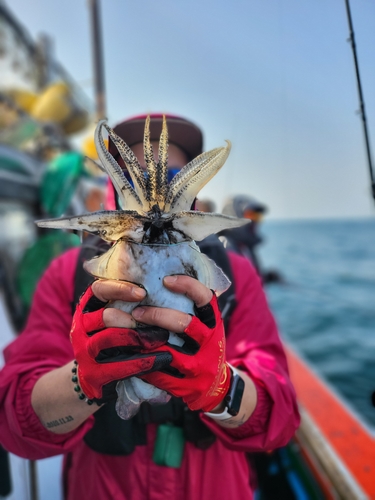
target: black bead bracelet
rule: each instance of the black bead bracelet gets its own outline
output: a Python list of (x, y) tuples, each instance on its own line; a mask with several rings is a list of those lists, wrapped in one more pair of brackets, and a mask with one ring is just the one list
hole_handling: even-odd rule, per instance
[(80, 387), (78, 384), (78, 377), (77, 372), (78, 364), (76, 360), (74, 360), (74, 362), (75, 366), (71, 370), (73, 374), (71, 381), (76, 384), (74, 387), (74, 391), (78, 394), (78, 398), (85, 401), (88, 405), (91, 405), (95, 402), (91, 399), (87, 398), (85, 394), (82, 392)]

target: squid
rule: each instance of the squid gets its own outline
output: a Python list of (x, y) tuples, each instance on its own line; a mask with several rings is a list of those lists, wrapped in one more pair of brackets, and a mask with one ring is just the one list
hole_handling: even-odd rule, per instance
[[(249, 220), (213, 213), (207, 213), (191, 210), (199, 192), (222, 168), (230, 152), (231, 144), (228, 140), (226, 145), (201, 154), (184, 166), (168, 185), (168, 127), (164, 116), (158, 151), (158, 161), (155, 160), (153, 148), (150, 139), (150, 117), (146, 118), (144, 136), (144, 154), (146, 165), (145, 171), (128, 145), (103, 120), (98, 123), (94, 136), (95, 146), (103, 169), (109, 176), (116, 192), (121, 210), (104, 210), (78, 216), (36, 221), (39, 227), (83, 231), (98, 235), (112, 245), (107, 252), (84, 263), (85, 270), (97, 279), (121, 280), (135, 283), (144, 288), (147, 294), (141, 304), (173, 308), (193, 315), (194, 305), (188, 297), (173, 293), (163, 286), (163, 278), (168, 275), (181, 274), (192, 276), (220, 295), (230, 286), (230, 281), (219, 267), (201, 251), (195, 241), (199, 241), (214, 233), (246, 224)], [(121, 418), (127, 419), (136, 414), (142, 402), (159, 403), (169, 401), (169, 394), (135, 377), (118, 382), (116, 409)], [(116, 147), (127, 168), (132, 184), (127, 179), (122, 169), (106, 147), (103, 138), (104, 128)], [(108, 305), (130, 313), (136, 304), (114, 301)], [(170, 331), (168, 343), (182, 345), (184, 340)]]

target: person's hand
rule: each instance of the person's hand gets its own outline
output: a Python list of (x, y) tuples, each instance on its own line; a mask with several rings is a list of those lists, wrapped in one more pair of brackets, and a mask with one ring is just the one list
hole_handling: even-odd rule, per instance
[(216, 297), (213, 292), (198, 281), (189, 276), (169, 276), (164, 279), (164, 284), (169, 290), (186, 295), (195, 303), (195, 316), (171, 309), (146, 306), (138, 307), (133, 310), (132, 315), (136, 320), (148, 325), (153, 325), (177, 333), (186, 341), (182, 347), (167, 344), (152, 350), (158, 353), (171, 353), (172, 360), (169, 366), (140, 377), (155, 386), (177, 397), (181, 397), (191, 410), (199, 410), (210, 411), (220, 404), (228, 391), (230, 383), (230, 369), (225, 360), (225, 337), (224, 328)]
[(136, 375), (144, 374), (162, 367), (170, 362), (173, 357), (168, 353), (155, 352), (155, 349), (166, 343), (169, 335), (168, 331), (158, 327), (136, 328), (136, 322), (131, 315), (117, 309), (105, 307), (110, 300), (121, 300), (127, 302), (140, 302), (146, 295), (145, 290), (130, 283), (107, 280), (97, 280), (86, 291), (81, 298), (74, 315), (70, 335), (75, 357), (78, 364), (78, 384), (85, 396), (100, 403), (116, 398), (115, 388), (117, 381)]

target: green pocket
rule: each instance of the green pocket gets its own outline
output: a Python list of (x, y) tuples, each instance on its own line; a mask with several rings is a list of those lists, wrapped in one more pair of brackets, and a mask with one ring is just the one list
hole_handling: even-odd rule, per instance
[(182, 462), (185, 440), (182, 428), (169, 424), (162, 424), (158, 426), (153, 456), (153, 461), (158, 465), (166, 466), (174, 468), (179, 468)]

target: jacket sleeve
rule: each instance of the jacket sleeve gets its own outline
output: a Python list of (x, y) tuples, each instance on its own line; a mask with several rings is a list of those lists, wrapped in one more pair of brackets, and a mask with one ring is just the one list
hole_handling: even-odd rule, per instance
[(300, 422), (295, 392), (289, 377), (286, 358), (274, 319), (269, 309), (258, 275), (248, 260), (231, 252), (230, 255), (237, 304), (230, 320), (227, 338), (227, 359), (229, 363), (244, 370), (255, 383), (258, 398), (256, 408), (247, 422), (234, 429), (223, 428), (207, 416), (202, 417), (204, 421), (229, 448), (240, 451), (254, 452), (271, 450), (285, 445), (291, 439)]
[(4, 350), (5, 365), (0, 374), (0, 441), (4, 448), (19, 456), (30, 459), (38, 459), (63, 453), (71, 450), (92, 425), (92, 416), (76, 430), (66, 434), (55, 434), (47, 430), (40, 422), (31, 405), (31, 394), (35, 383), (44, 374), (67, 363), (73, 359), (73, 353), (69, 339), (72, 316), (72, 306), (75, 269), (79, 249), (73, 249), (52, 262), (40, 281), (35, 293), (32, 307), (26, 327), (22, 334)]

